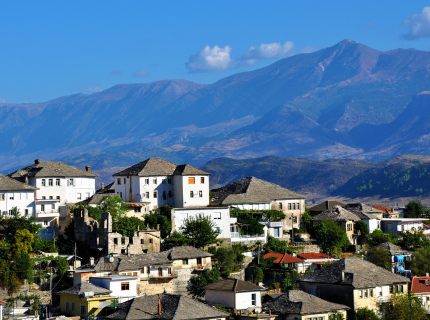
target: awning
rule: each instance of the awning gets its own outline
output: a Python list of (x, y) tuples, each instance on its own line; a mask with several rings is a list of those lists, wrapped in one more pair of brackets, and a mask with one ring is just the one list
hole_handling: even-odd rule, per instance
[(105, 301), (103, 302), (94, 308), (101, 309), (102, 309), (110, 305), (111, 303), (112, 305), (112, 301)]
[(145, 207), (146, 205), (142, 203), (133, 203), (128, 205), (131, 207)]

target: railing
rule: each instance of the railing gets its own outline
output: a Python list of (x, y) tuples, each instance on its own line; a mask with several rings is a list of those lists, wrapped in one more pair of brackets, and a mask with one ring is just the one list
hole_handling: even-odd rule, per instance
[(239, 238), (240, 235), (239, 232), (231, 232), (231, 238)]
[(376, 298), (376, 302), (379, 303), (386, 303), (391, 301), (390, 296), (379, 296), (377, 297)]

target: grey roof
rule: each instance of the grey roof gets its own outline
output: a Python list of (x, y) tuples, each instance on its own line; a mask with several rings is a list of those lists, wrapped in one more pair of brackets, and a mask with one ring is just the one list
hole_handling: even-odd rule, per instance
[(19, 190), (27, 191), (31, 191), (38, 190), (38, 188), (32, 186), (16, 180), (2, 174), (0, 174), (0, 191), (21, 191)]
[(76, 269), (77, 273), (84, 270), (93, 270), (96, 272), (107, 272), (118, 271), (137, 270), (146, 266), (165, 265), (171, 265), (175, 259), (176, 260), (211, 257), (213, 255), (197, 248), (186, 246), (179, 246), (165, 251), (152, 253), (133, 255), (130, 256), (122, 255), (114, 257), (114, 261), (110, 262), (108, 258), (101, 258), (94, 266), (84, 265)]
[(91, 172), (80, 169), (62, 162), (48, 161), (41, 161), (43, 162), (36, 163), (32, 165), (8, 174), (8, 176), (17, 179), (23, 179), (26, 177), (30, 178), (33, 177), (93, 177), (97, 177), (97, 175)]
[(342, 207), (345, 207), (346, 205), (345, 203), (335, 200), (327, 200), (320, 203), (309, 208), (310, 212), (318, 212), (320, 213), (325, 211), (335, 206), (336, 205), (338, 205)]
[(378, 219), (382, 219), (384, 212), (382, 211), (367, 205), (363, 203), (349, 203), (351, 204), (347, 204), (344, 208), (349, 211), (355, 214), (362, 220)]
[(315, 314), (327, 313), (342, 310), (347, 310), (351, 309), (347, 306), (330, 302), (327, 301), (305, 292), (300, 290), (291, 290), (266, 303), (262, 306), (273, 313), (285, 315), (292, 314), (310, 315)]
[(113, 292), (109, 290), (89, 283), (83, 282), (79, 284), (62, 291), (56, 293), (58, 294), (62, 294), (79, 295), (83, 294), (85, 292), (94, 292), (95, 295), (107, 295)]
[(113, 174), (113, 176), (160, 176), (183, 175), (210, 175), (210, 173), (206, 172), (187, 164), (183, 165), (177, 165), (161, 158), (150, 158), (123, 170), (117, 173)]
[(77, 203), (78, 204), (88, 205), (91, 204), (98, 204), (102, 202), (105, 197), (118, 197), (120, 196), (116, 193), (101, 193), (97, 194), (97, 193), (82, 201)]
[(250, 203), (255, 203), (268, 202), (279, 199), (302, 199), (306, 198), (302, 195), (280, 186), (254, 177), (246, 177), (221, 188), (213, 190), (217, 194), (214, 194), (212, 202), (215, 204), (221, 204), (225, 205), (229, 204)]
[(312, 219), (312, 221), (330, 220), (335, 221), (359, 221), (360, 219), (358, 216), (351, 212), (345, 209), (338, 205), (337, 205), (333, 207), (320, 214), (319, 214)]
[[(204, 319), (223, 318), (228, 316), (229, 314), (218, 309), (210, 307), (207, 305), (198, 301), (182, 295), (164, 294), (159, 295), (147, 295), (135, 298), (119, 305), (120, 310), (108, 316), (109, 319), (128, 320), (153, 319), (183, 320), (190, 319)], [(161, 314), (159, 314), (159, 302), (161, 306)]]
[[(337, 261), (327, 266), (305, 275), (295, 280), (298, 282), (303, 282), (320, 283), (352, 286), (355, 288), (364, 288), (401, 283), (406, 283), (410, 281), (408, 278), (392, 273), (372, 263), (356, 257), (349, 257)], [(344, 279), (342, 279), (342, 272), (344, 272)]]
[(255, 284), (240, 280), (231, 278), (227, 278), (229, 279), (223, 279), (217, 282), (216, 282), (204, 287), (206, 290), (223, 291), (243, 292), (244, 291), (260, 291), (265, 290), (265, 289)]
[(96, 194), (110, 193), (114, 193), (115, 191), (115, 182), (113, 182), (109, 184), (104, 187), (104, 189), (100, 189), (96, 190)]
[(384, 248), (388, 250), (391, 256), (398, 255), (412, 255), (413, 253), (412, 251), (406, 250), (388, 241), (371, 248), (369, 251), (370, 252), (378, 248)]

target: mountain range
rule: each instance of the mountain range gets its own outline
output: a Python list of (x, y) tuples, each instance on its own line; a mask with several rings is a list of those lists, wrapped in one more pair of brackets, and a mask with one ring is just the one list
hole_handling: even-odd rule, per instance
[(379, 160), (402, 154), (430, 155), (430, 112), (426, 111), (430, 103), (430, 53), (411, 49), (400, 49), (382, 52), (350, 40), (344, 40), (335, 45), (312, 53), (305, 53), (282, 59), (266, 67), (254, 71), (239, 73), (222, 79), (212, 84), (199, 84), (184, 80), (168, 80), (142, 84), (122, 84), (91, 95), (79, 94), (63, 97), (44, 103), (0, 104), (0, 136), (1, 140), (0, 171), (5, 172), (30, 163), (36, 158), (47, 160), (62, 160), (81, 167), (88, 164), (97, 169), (128, 166), (151, 156), (159, 156), (177, 163), (188, 163), (199, 166), (214, 158), (227, 157), (242, 159), (274, 155), (285, 157), (303, 157), (316, 159), (351, 158), (366, 160)]

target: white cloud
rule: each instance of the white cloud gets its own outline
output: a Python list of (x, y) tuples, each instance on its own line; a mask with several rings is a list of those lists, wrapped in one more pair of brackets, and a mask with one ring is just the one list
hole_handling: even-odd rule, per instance
[(253, 64), (258, 61), (264, 59), (271, 59), (285, 57), (293, 55), (295, 53), (294, 42), (288, 41), (283, 44), (279, 43), (262, 44), (256, 47), (252, 46), (248, 50), (241, 58), (246, 64)]
[(406, 40), (412, 40), (420, 38), (426, 38), (430, 37), (430, 6), (427, 6), (422, 9), (422, 13), (413, 15), (407, 18), (403, 21), (403, 25), (409, 26), (409, 32), (402, 36)]
[(143, 70), (138, 70), (133, 72), (132, 75), (135, 77), (149, 77), (150, 73), (145, 69), (141, 69)]
[(235, 61), (231, 59), (230, 55), (232, 48), (228, 45), (222, 48), (216, 45), (212, 48), (208, 45), (195, 54), (190, 56), (187, 63), (184, 63), (191, 73), (206, 72), (222, 71), (232, 67), (235, 65)]

